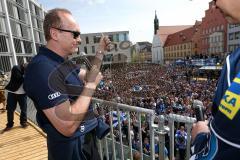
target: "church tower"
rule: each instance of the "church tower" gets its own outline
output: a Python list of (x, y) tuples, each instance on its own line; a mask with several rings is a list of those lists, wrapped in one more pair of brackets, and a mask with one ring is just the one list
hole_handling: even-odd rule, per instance
[(156, 10), (155, 11), (154, 26), (154, 32), (152, 44), (152, 63), (159, 64), (164, 64), (163, 49), (162, 43), (161, 42), (159, 34), (158, 36), (159, 25), (159, 21), (157, 17)]

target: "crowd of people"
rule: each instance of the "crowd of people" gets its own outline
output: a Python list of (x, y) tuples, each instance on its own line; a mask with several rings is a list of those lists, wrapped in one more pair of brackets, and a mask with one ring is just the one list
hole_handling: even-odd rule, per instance
[(193, 75), (188, 75), (190, 69), (192, 73), (193, 72), (197, 72), (198, 68), (190, 68), (186, 66), (175, 66), (171, 65), (167, 66), (163, 66), (152, 64), (120, 64), (112, 67), (108, 69), (103, 72), (104, 78), (100, 84), (97, 92), (95, 96), (101, 99), (113, 101), (111, 100), (115, 100), (117, 102), (127, 104), (132, 106), (136, 106), (155, 110), (157, 114), (162, 114), (175, 113), (184, 115), (189, 116), (193, 116), (193, 112), (191, 107), (193, 100), (197, 99), (203, 101), (207, 115), (210, 111), (211, 107), (211, 100), (213, 99), (214, 93), (216, 86), (216, 79), (212, 79), (200, 80), (194, 79)]
[[(194, 76), (198, 72), (198, 68), (196, 67), (181, 66), (175, 65), (162, 66), (154, 64), (118, 64), (111, 67), (103, 72), (104, 78), (100, 83), (95, 94), (97, 98), (139, 107), (155, 110), (156, 115), (173, 113), (188, 116), (194, 117), (194, 111), (192, 108), (192, 104), (195, 99), (201, 100), (204, 105), (206, 116), (210, 116), (211, 106), (211, 102), (213, 98), (217, 80), (212, 78), (203, 80)], [(175, 150), (178, 154), (179, 159), (184, 159), (186, 151), (187, 138), (186, 131), (184, 124), (175, 124)], [(142, 150), (146, 155), (150, 155), (150, 142), (149, 119), (148, 115), (142, 115), (141, 122), (142, 142), (143, 146)], [(131, 118), (130, 133), (132, 138), (131, 140), (133, 149), (140, 151), (140, 143), (138, 123), (138, 118), (136, 113), (132, 112), (130, 113)], [(124, 144), (128, 144), (128, 120), (123, 120), (121, 125)], [(168, 133), (165, 138), (166, 142), (165, 154), (168, 155), (169, 143)], [(119, 141), (119, 132), (118, 127), (114, 126), (114, 134), (117, 141)], [(158, 145), (156, 140), (155, 149), (157, 157), (158, 155)], [(109, 124), (109, 118), (107, 114), (106, 120)], [(109, 111), (108, 108), (106, 113)]]

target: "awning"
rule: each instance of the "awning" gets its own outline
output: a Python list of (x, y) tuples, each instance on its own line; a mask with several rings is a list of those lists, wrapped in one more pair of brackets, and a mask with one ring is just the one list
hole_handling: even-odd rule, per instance
[(222, 66), (204, 66), (198, 69), (202, 70), (221, 70), (222, 68)]

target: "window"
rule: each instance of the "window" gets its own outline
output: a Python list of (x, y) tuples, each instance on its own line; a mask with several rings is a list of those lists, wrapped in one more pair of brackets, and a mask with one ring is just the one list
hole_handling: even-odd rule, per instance
[(0, 65), (4, 71), (10, 71), (11, 69), (11, 65), (9, 56), (0, 56)]
[(45, 37), (44, 38), (44, 33), (40, 32), (39, 31), (40, 38), (40, 42), (43, 43), (44, 43)]
[(213, 41), (213, 37), (209, 37), (209, 43), (212, 43)]
[(219, 45), (218, 50), (219, 53), (223, 52), (223, 48), (224, 47), (220, 46)]
[(17, 56), (18, 65), (19, 64), (24, 64), (24, 60), (22, 56), (20, 57), (21, 56)]
[(5, 36), (1, 35), (0, 36), (0, 52), (8, 52), (7, 39)]
[(236, 32), (235, 35), (235, 39), (240, 39), (240, 32)]
[(211, 28), (209, 28), (208, 33), (211, 33), (212, 32)]
[(84, 51), (87, 55), (88, 51), (87, 53), (87, 47), (85, 45), (84, 49)]
[(229, 36), (229, 40), (233, 40), (234, 36), (234, 33), (230, 33)]
[(18, 39), (14, 38), (13, 41), (14, 39), (15, 52), (18, 53), (22, 53), (21, 43), (20, 39)]
[(99, 43), (101, 38), (100, 36), (94, 36), (94, 43)]
[(39, 51), (39, 47), (40, 49), (41, 44), (37, 43), (35, 43), (37, 54)]
[(17, 35), (16, 23), (12, 20), (10, 20), (10, 24), (12, 32), (13, 35), (17, 36), (18, 34)]
[(234, 26), (236, 25), (230, 24), (229, 25), (229, 29), (236, 27)]
[(37, 25), (38, 29), (43, 30), (43, 22), (38, 19), (37, 20)]
[(118, 47), (116, 43), (115, 42), (114, 47), (115, 51), (118, 51)]
[(92, 46), (92, 53), (95, 53), (95, 46)]
[(25, 14), (27, 13), (23, 12), (25, 11), (19, 8), (18, 9), (19, 19), (24, 22), (26, 22), (26, 18)]
[(16, 1), (19, 5), (23, 6), (23, 1), (21, 0), (16, 0)]
[(22, 37), (22, 33), (20, 24), (16, 24), (17, 35), (18, 37)]
[(128, 34), (124, 33), (124, 41), (127, 41), (128, 39), (127, 35)]
[(31, 42), (27, 41), (23, 41), (23, 42), (25, 53), (32, 53), (32, 46)]
[(116, 34), (116, 42), (119, 42), (119, 34)]
[(37, 24), (36, 19), (32, 14), (31, 16), (32, 24), (33, 28), (36, 28), (36, 22)]
[(5, 22), (4, 18), (0, 17), (0, 32), (6, 33), (6, 29)]
[(114, 55), (110, 54), (108, 54), (104, 56), (103, 61), (106, 62), (111, 62), (112, 60), (112, 56)]
[(224, 28), (224, 25), (221, 25), (221, 29), (223, 32)]
[(7, 5), (8, 11), (10, 17), (14, 17), (13, 8), (13, 6), (11, 2), (9, 1), (7, 1)]
[(30, 35), (29, 34), (29, 28), (26, 26), (21, 24), (21, 28), (23, 37), (27, 39), (29, 39)]
[(120, 43), (122, 41), (124, 41), (124, 35), (123, 34), (119, 34), (119, 39)]
[(2, 6), (2, 1), (0, 1), (0, 12), (3, 12), (3, 6), (2, 8), (3, 4)]
[(36, 15), (40, 16), (39, 8), (35, 5), (34, 4), (35, 10)]
[(30, 11), (31, 13), (35, 14), (35, 10), (34, 5), (31, 1), (29, 1)]
[(108, 35), (108, 38), (111, 40), (109, 41), (113, 41), (113, 35)]
[(13, 13), (15, 18), (18, 19), (19, 19), (19, 17), (18, 8), (15, 6), (11, 7), (13, 8)]
[(34, 36), (35, 42), (39, 42), (40, 40), (39, 36), (39, 32), (34, 30)]

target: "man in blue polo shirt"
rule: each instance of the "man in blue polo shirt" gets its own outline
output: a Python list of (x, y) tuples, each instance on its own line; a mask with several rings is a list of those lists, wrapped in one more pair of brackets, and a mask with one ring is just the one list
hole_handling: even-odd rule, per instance
[[(212, 120), (208, 123), (209, 122), (200, 122), (196, 123), (193, 127), (192, 133), (193, 145), (192, 150), (193, 154), (191, 159), (204, 160), (227, 160), (225, 159), (234, 160), (239, 160), (240, 150), (240, 132), (239, 128), (240, 124), (240, 70), (239, 66), (240, 54), (240, 49), (234, 50), (234, 52), (227, 56), (225, 65), (224, 66), (219, 79), (217, 88), (213, 102), (213, 108), (212, 112), (213, 116)], [(216, 7), (220, 9), (230, 24), (240, 23), (240, 0), (214, 0)]]
[(91, 70), (88, 72), (77, 67), (70, 61), (67, 60), (67, 56), (78, 51), (78, 47), (81, 41), (80, 36), (80, 28), (69, 10), (56, 8), (49, 11), (46, 15), (44, 21), (44, 32), (47, 43), (45, 47), (40, 48), (38, 55), (33, 58), (26, 70), (24, 84), (24, 88), (27, 94), (33, 101), (37, 110), (37, 119), (39, 126), (47, 133), (48, 160), (71, 160), (100, 159), (96, 146), (95, 129), (98, 123), (97, 119), (94, 116), (91, 106), (91, 98), (98, 84), (103, 77), (99, 71), (104, 52), (110, 48), (110, 41), (108, 37), (102, 36), (97, 51)]

